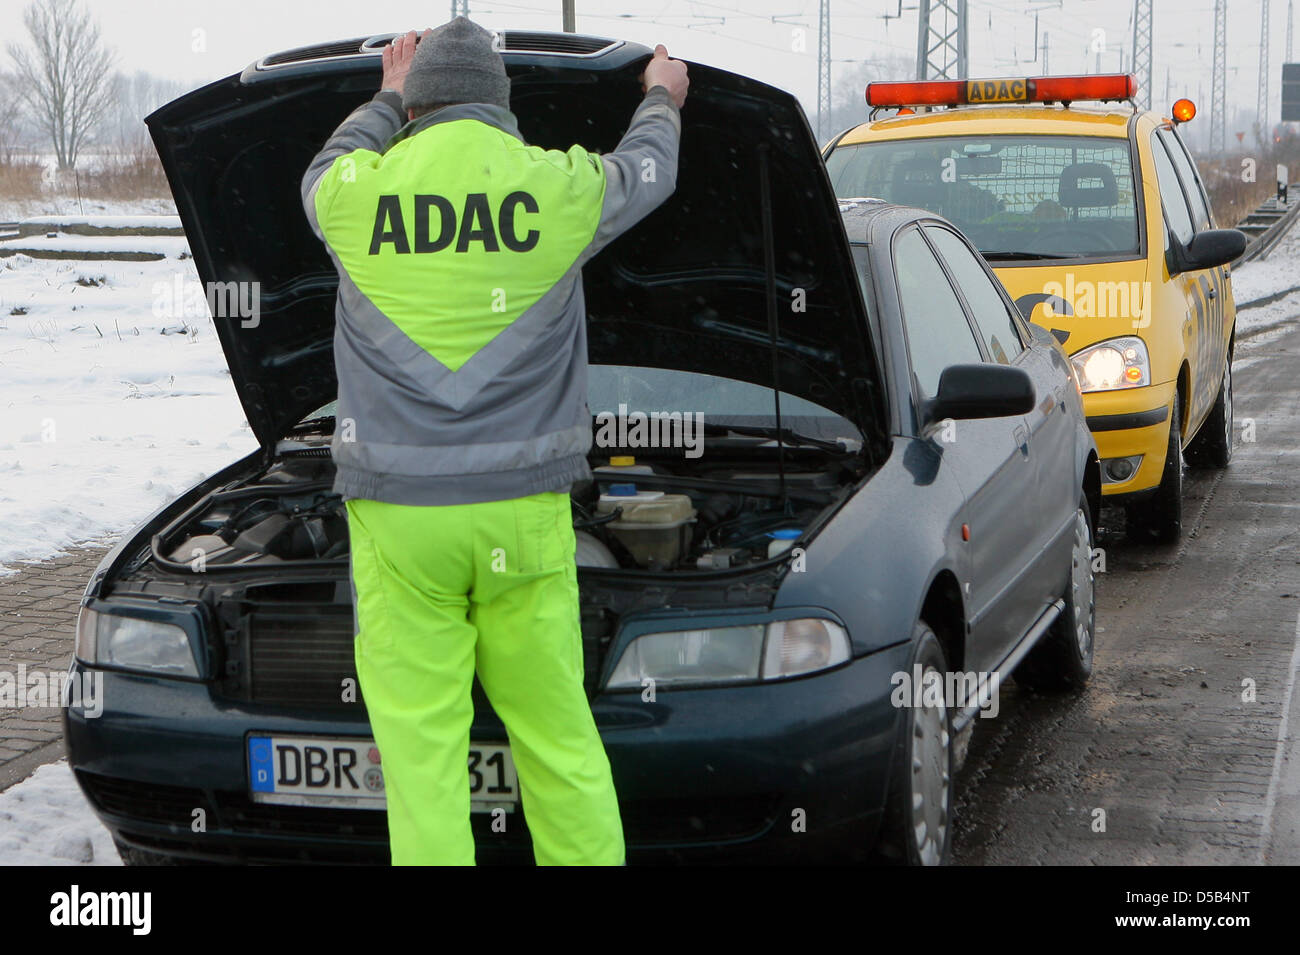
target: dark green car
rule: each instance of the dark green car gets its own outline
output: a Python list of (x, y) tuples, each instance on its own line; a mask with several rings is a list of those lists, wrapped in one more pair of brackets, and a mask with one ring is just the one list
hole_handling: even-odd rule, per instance
[[(587, 686), (620, 796), (629, 860), (764, 860), (881, 854), (929, 864), (949, 856), (954, 764), (977, 714), (996, 708), (997, 679), (1013, 670), (1034, 686), (1080, 688), (1092, 667), (1092, 532), (1100, 490), (1095, 451), (1068, 364), (1052, 337), (1027, 325), (968, 242), (946, 222), (915, 209), (835, 198), (801, 107), (788, 92), (694, 63), (675, 196), (586, 266), (593, 480), (573, 487)], [(263, 447), (178, 497), (126, 537), (97, 570), (86, 591), (72, 672), (104, 672), (103, 715), (66, 709), (66, 747), (78, 781), (129, 863), (177, 857), (232, 861), (386, 861), (382, 765), (356, 687), (346, 521), (331, 489), (334, 379), (332, 344), (336, 272), (303, 216), (297, 185), (311, 157), (343, 117), (378, 88), (383, 36), (281, 53), (171, 103), (149, 117), (248, 421)], [(506, 32), (502, 41), (521, 130), (531, 144), (612, 150), (638, 101), (647, 48), (593, 37)], [(480, 861), (532, 859), (507, 736), (478, 687), (469, 761)], [(655, 526), (628, 519), (632, 502), (664, 497), (680, 516)], [(231, 307), (252, 294), (256, 316)]]

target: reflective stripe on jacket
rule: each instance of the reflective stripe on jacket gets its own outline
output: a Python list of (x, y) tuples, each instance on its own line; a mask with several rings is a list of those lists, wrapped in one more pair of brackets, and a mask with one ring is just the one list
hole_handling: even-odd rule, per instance
[(384, 91), (348, 116), (310, 165), (303, 179), (303, 204), (314, 231), (325, 243), (339, 274), (334, 345), (339, 399), (332, 449), (337, 468), (335, 490), (345, 496), (408, 504), (453, 504), (505, 499), (560, 489), (590, 476), (591, 417), (587, 405), (587, 338), (581, 267), (596, 252), (667, 199), (675, 187), (681, 118), (663, 86), (648, 91), (616, 151), (601, 156), (575, 145), (566, 152), (526, 145), (511, 111), (484, 103), (449, 106), (403, 125), (398, 96)]

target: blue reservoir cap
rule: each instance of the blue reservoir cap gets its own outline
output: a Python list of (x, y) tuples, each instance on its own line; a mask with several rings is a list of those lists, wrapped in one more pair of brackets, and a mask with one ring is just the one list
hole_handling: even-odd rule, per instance
[(637, 489), (635, 484), (628, 483), (610, 484), (608, 493), (612, 496), (637, 496)]
[(801, 529), (792, 528), (790, 529), (780, 529), (767, 533), (768, 537), (779, 540), (794, 540), (799, 538), (802, 532)]

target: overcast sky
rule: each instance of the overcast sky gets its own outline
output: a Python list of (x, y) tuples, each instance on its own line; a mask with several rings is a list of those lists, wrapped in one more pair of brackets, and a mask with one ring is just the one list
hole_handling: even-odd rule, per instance
[[(436, 25), (449, 18), (450, 0), (431, 3), (399, 0), (88, 0), (108, 43), (117, 49), (122, 70), (144, 69), (196, 85), (237, 71), (267, 53), (320, 41)], [(815, 107), (818, 0), (577, 0), (578, 31), (652, 43), (664, 41), (671, 54), (752, 75), (795, 92), (811, 113)], [(974, 75), (1034, 74), (1040, 70), (1042, 49), (1036, 50), (1034, 16), (1038, 17), (1037, 34), (1048, 33), (1051, 73), (1096, 70), (1095, 41), (1104, 42), (1103, 71), (1131, 67), (1131, 0), (969, 0), (970, 71)], [(1167, 69), (1174, 97), (1191, 95), (1208, 121), (1209, 71), (1212, 53), (1213, 0), (1155, 0), (1154, 105), (1164, 105)], [(864, 59), (895, 58), (910, 65), (915, 61), (917, 0), (830, 0), (833, 79)], [(1229, 117), (1235, 100), (1254, 113), (1257, 90), (1261, 0), (1228, 0), (1227, 36)], [(560, 0), (470, 0), (470, 17), (491, 28), (560, 29)], [(1270, 42), (1272, 120), (1278, 117), (1280, 63), (1285, 59), (1288, 0), (1272, 0)], [(0, 0), (0, 38), (18, 35), (25, 0)]]

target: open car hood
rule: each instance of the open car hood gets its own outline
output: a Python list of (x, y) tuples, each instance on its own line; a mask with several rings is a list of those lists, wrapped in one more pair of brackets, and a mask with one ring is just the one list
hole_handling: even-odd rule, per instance
[[(809, 399), (855, 423), (865, 435), (876, 431), (879, 372), (837, 203), (802, 108), (791, 94), (735, 74), (691, 63), (676, 192), (670, 200), (593, 259), (583, 270), (589, 323), (589, 358), (594, 363), (640, 365), (719, 375), (771, 387), (776, 373), (782, 391)], [(258, 318), (213, 315), (235, 386), (253, 431), (264, 446), (271, 445), (304, 416), (337, 397), (332, 349), (336, 274), (327, 253), (308, 225), (300, 200), (300, 182), (307, 165), (342, 119), (379, 89), (384, 35), (280, 53), (163, 106), (146, 119), (170, 183), (204, 288), (213, 283), (258, 283)], [(595, 152), (615, 149), (642, 95), (638, 77), (651, 51), (639, 45), (572, 35), (505, 32), (502, 52), (512, 81), (512, 108), (528, 143), (564, 149), (576, 142)], [(774, 255), (779, 361), (773, 362), (763, 236), (761, 156), (767, 156)]]

